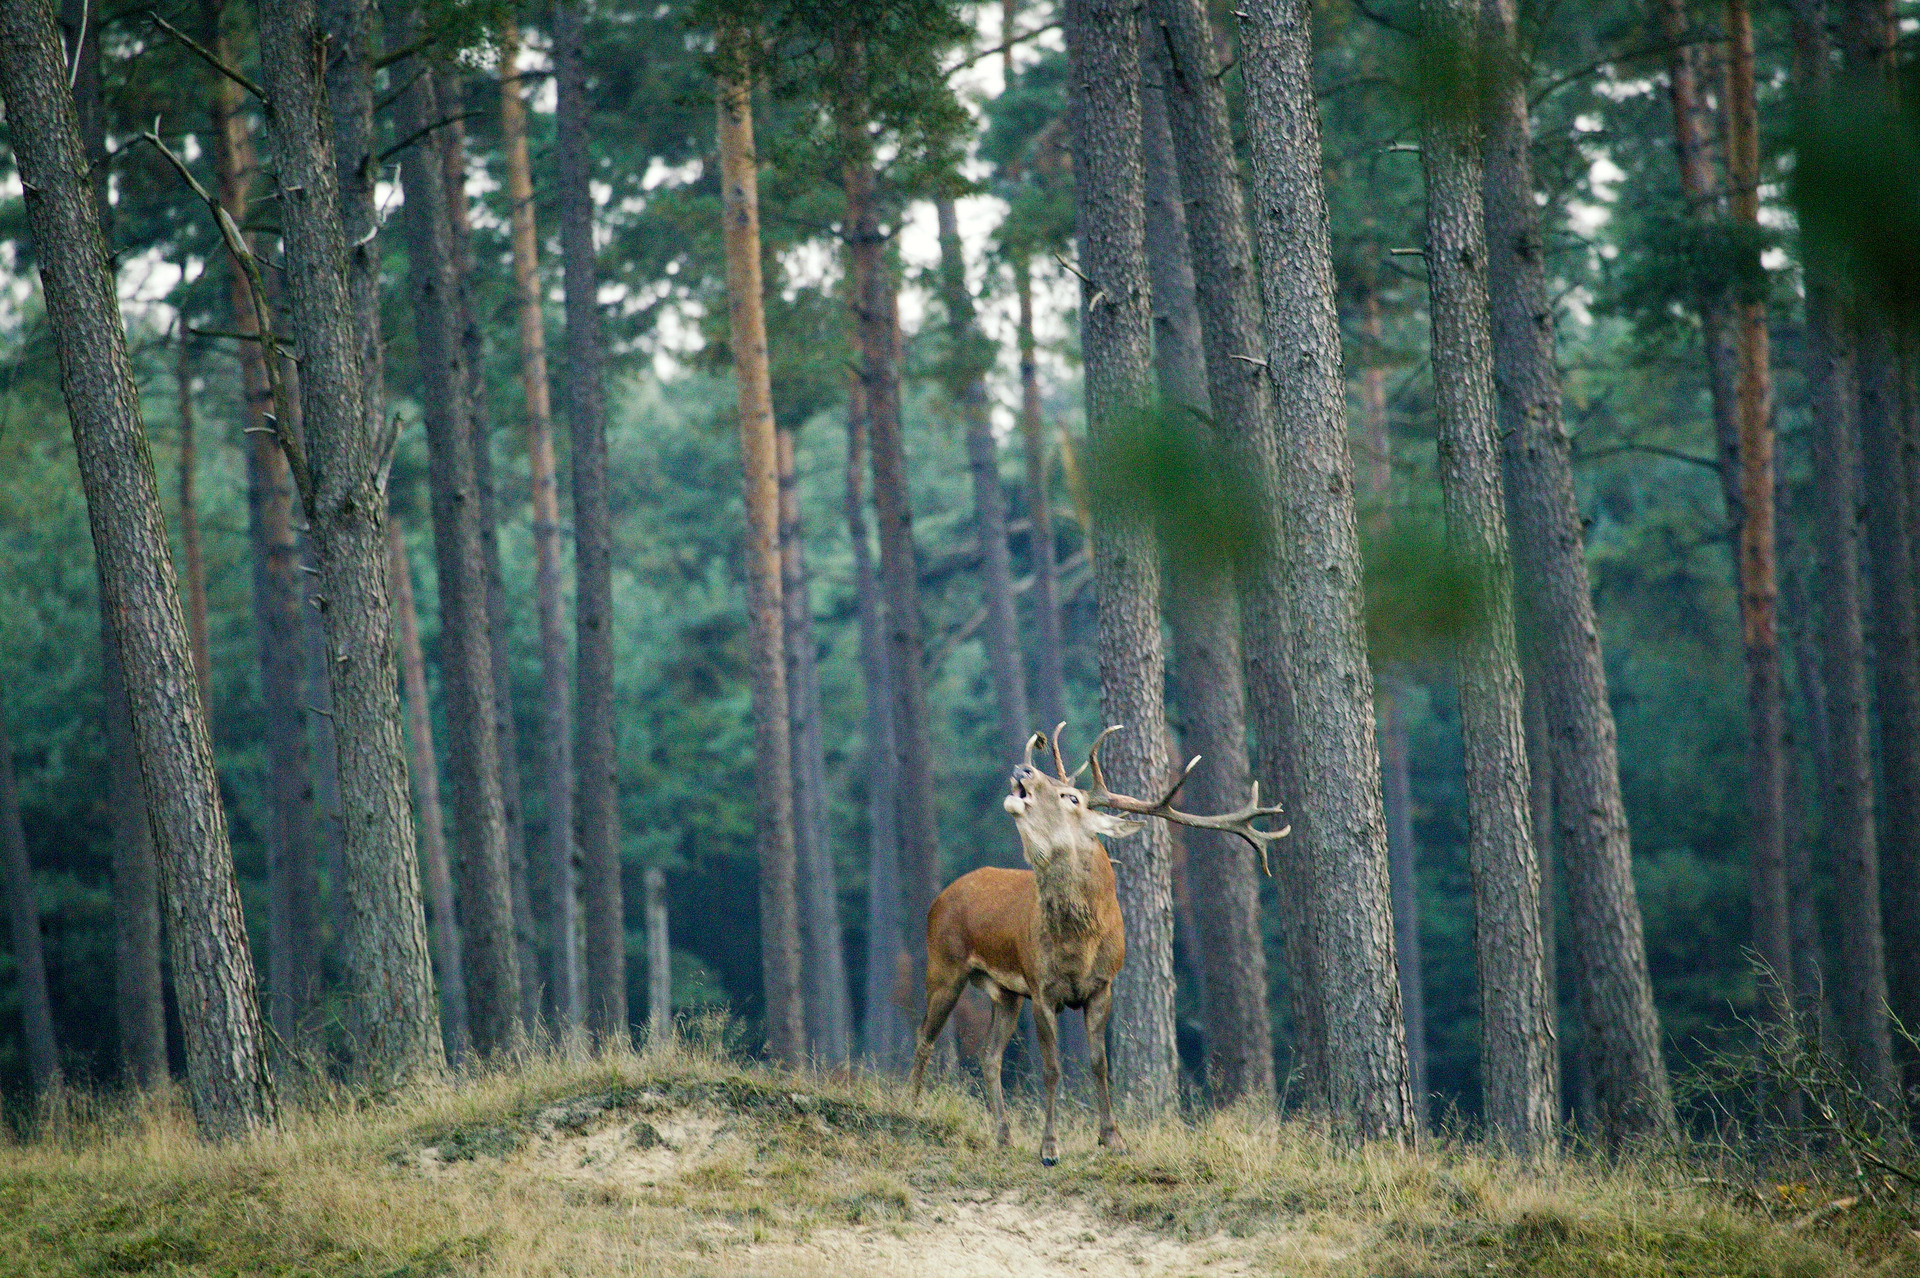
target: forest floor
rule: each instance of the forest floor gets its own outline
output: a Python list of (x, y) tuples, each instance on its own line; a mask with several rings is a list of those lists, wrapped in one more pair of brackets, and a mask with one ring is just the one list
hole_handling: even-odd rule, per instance
[(1083, 1106), (1069, 1106), (1058, 1167), (1037, 1162), (1038, 1113), (1019, 1108), (1013, 1149), (996, 1149), (978, 1091), (961, 1081), (937, 1088), (915, 1109), (894, 1080), (776, 1071), (679, 1045), (635, 1055), (548, 1059), (378, 1101), (337, 1091), (292, 1104), (278, 1133), (218, 1148), (199, 1143), (177, 1099), (75, 1102), (34, 1141), (0, 1146), (0, 1272), (23, 1275), (358, 1275), (553, 1274), (927, 1276), (1448, 1275), (1920, 1275), (1920, 1247), (1904, 1221), (1838, 1209), (1813, 1186), (1734, 1182), (1674, 1159), (1619, 1168), (1572, 1156), (1529, 1169), (1464, 1140), (1430, 1139), (1418, 1153), (1335, 1142), (1309, 1124), (1248, 1110), (1129, 1127), (1130, 1155), (1102, 1155)]

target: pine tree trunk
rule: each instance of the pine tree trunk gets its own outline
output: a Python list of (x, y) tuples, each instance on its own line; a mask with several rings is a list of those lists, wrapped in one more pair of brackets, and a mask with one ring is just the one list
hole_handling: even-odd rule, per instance
[(476, 285), (472, 255), (473, 234), (466, 195), (466, 127), (456, 108), (464, 96), (460, 77), (444, 71), (437, 78), (442, 111), (453, 118), (435, 134), (445, 175), (452, 265), (458, 286), (457, 320), (467, 372), (467, 400), (475, 460), (475, 479), (486, 590), (486, 611), (494, 689), (493, 714), (500, 758), (499, 769), (506, 833), (508, 880), (519, 981), (519, 1015), (528, 1031), (539, 1021), (540, 981), (531, 907), (519, 737), (512, 693), (513, 685), (507, 599), (498, 538), (499, 509), (495, 484), (484, 341), (475, 306)]
[(445, 838), (445, 818), (440, 796), (438, 756), (434, 745), (427, 678), (409, 562), (398, 517), (390, 514), (387, 526), (390, 545), (390, 593), (393, 603), (401, 680), (407, 710), (412, 779), (432, 943), (444, 1037), (450, 1058), (456, 1063), (470, 1050), (465, 982), (453, 887)]
[(587, 148), (589, 118), (581, 8), (572, 0), (559, 0), (554, 9), (555, 58), (558, 72), (561, 237), (566, 288), (566, 400), (571, 430), (575, 527), (577, 704), (575, 811), (583, 865), (584, 1003), (588, 1028), (597, 1042), (625, 1045), (629, 1042), (613, 688), (612, 535), (609, 509), (604, 360), (593, 231), (594, 215)]
[[(301, 347), (300, 383), (306, 471), (297, 471), (318, 570), (316, 605), (324, 618), (339, 799), (348, 1026), (356, 1073), (372, 1082), (395, 1083), (439, 1073), (444, 1061), (416, 863), (387, 588), (384, 479), (392, 445), (379, 427), (378, 325), (370, 263), (375, 249), (368, 136), (353, 130), (371, 119), (371, 91), (366, 68), (366, 12), (329, 42), (328, 75), (340, 77), (340, 91), (330, 93), (310, 52), (324, 36), (311, 0), (291, 0), (259, 8), (261, 63), (271, 104), (267, 117), (280, 185), (285, 285)], [(340, 145), (356, 183), (343, 189), (336, 163), (335, 122), (344, 123)], [(336, 0), (354, 8), (365, 0)]]
[(103, 600), (125, 673), (136, 752), (147, 788), (187, 1047), (189, 1089), (200, 1130), (211, 1137), (244, 1135), (272, 1125), (277, 1107), (265, 1062), (257, 994), (207, 725), (196, 695), (189, 636), (180, 605), (155, 473), (138, 405), (112, 274), (88, 173), (59, 33), (47, 0), (27, 0), (0, 10), (0, 83), (57, 354), (103, 588)]
[[(1413, 829), (1408, 735), (1403, 709), (1405, 672), (1388, 668), (1377, 673), (1375, 687), (1376, 735), (1381, 756), (1383, 803), (1387, 820), (1397, 973), (1402, 995), (1412, 1093), (1420, 1121), (1428, 1120), (1429, 1092), (1418, 898), (1417, 845)], [(1378, 289), (1370, 280), (1363, 283), (1362, 325), (1373, 352), (1362, 372), (1363, 422), (1366, 442), (1358, 470), (1376, 528), (1387, 522), (1392, 486), (1392, 463), (1384, 367), (1379, 363), (1383, 331)]]
[[(1234, 440), (1235, 456), (1264, 499), (1261, 580), (1243, 584), (1250, 715), (1259, 750), (1255, 773), (1273, 779), (1292, 808), (1294, 835), (1284, 844), (1283, 871), (1309, 898), (1289, 932), (1289, 964), (1302, 991), (1294, 1013), (1305, 1030), (1297, 1046), (1315, 1100), (1363, 1135), (1409, 1140), (1417, 1131), (1394, 949), (1388, 852), (1363, 621), (1363, 585), (1352, 463), (1347, 444), (1340, 337), (1334, 304), (1329, 223), (1321, 167), (1319, 118), (1311, 81), (1311, 8), (1302, 0), (1254, 0), (1241, 23), (1243, 73), (1249, 94), (1254, 204), (1264, 292), (1264, 377), (1272, 405)], [(1246, 354), (1244, 337), (1208, 367), (1257, 368), (1225, 356)], [(1255, 279), (1246, 255), (1234, 255), (1236, 279)], [(1213, 78), (1202, 73), (1177, 68), (1198, 86)], [(1224, 418), (1229, 406), (1216, 385), (1213, 402)], [(1196, 264), (1215, 256), (1196, 246)], [(1215, 125), (1215, 148), (1228, 145)]]
[(897, 769), (894, 790), (898, 823), (902, 942), (912, 962), (909, 1007), (920, 1007), (925, 970), (924, 921), (939, 886), (941, 864), (924, 675), (924, 651), (899, 386), (897, 298), (881, 232), (870, 146), (865, 137), (865, 53), (855, 44), (841, 45), (843, 97), (838, 106), (846, 212), (842, 233), (848, 244), (849, 303), (856, 329), (858, 369), (870, 432), (870, 458), (877, 532), (885, 659)]
[(786, 647), (791, 747), (793, 751), (797, 864), (800, 870), (799, 895), (803, 945), (803, 972), (811, 1057), (834, 1068), (851, 1060), (852, 1032), (848, 984), (840, 920), (837, 875), (827, 819), (831, 798), (826, 779), (821, 698), (811, 612), (811, 596), (792, 430), (779, 429), (776, 436), (782, 565), (783, 639)]
[[(1769, 344), (1763, 300), (1740, 296), (1734, 303), (1737, 364), (1735, 390), (1741, 506), (1739, 562), (1742, 625), (1748, 675), (1753, 758), (1750, 787), (1755, 949), (1779, 972), (1789, 967), (1785, 874), (1785, 708), (1778, 640), (1773, 448)], [(1724, 89), (1729, 200), (1733, 222), (1759, 230), (1759, 146), (1752, 18), (1748, 0), (1728, 0), (1725, 23), (1729, 55)]]
[[(1839, 1042), (1824, 972), (1826, 965), (1813, 863), (1824, 832), (1823, 802), (1831, 787), (1831, 741), (1825, 685), (1821, 670), (1823, 646), (1816, 633), (1823, 619), (1806, 591), (1804, 580), (1789, 576), (1790, 603), (1786, 614), (1790, 622), (1796, 673), (1805, 710), (1804, 738), (1813, 773), (1812, 805), (1803, 800), (1795, 806), (1802, 814), (1798, 837), (1789, 842), (1787, 863), (1793, 987), (1800, 1028), (1831, 1048)], [(1812, 528), (1824, 497), (1816, 489), (1808, 515), (1798, 522)], [(1794, 25), (1798, 40), (1799, 26), (1797, 16)]]
[[(252, 589), (268, 760), (269, 962), (270, 1018), (276, 1032), (287, 1043), (301, 1042), (321, 994), (320, 897), (312, 821), (313, 786), (305, 707), (300, 694), (304, 660), (302, 598), (295, 527), (296, 490), (284, 453), (269, 429), (272, 397), (247, 278), (237, 263), (227, 263), (229, 324), (244, 337), (237, 343), (247, 436), (249, 539), (253, 555)], [(238, 85), (216, 73), (209, 82), (212, 145), (221, 205), (238, 225), (246, 225), (254, 157)], [(223, 0), (203, 0), (203, 42), (226, 60), (232, 54), (222, 29)]]
[[(1205, 1032), (1206, 1083), (1214, 1103), (1227, 1106), (1244, 1097), (1270, 1098), (1274, 1090), (1272, 1039), (1254, 851), (1235, 836), (1195, 829), (1183, 831), (1191, 921), (1189, 946), (1205, 958), (1199, 987)], [(1244, 802), (1251, 779), (1247, 751), (1240, 621), (1232, 571), (1220, 565), (1176, 565), (1168, 606), (1175, 652), (1169, 681), (1181, 718), (1182, 755), (1202, 758), (1186, 789), (1190, 802), (1200, 811), (1226, 811)], [(1173, 82), (1168, 47), (1158, 22), (1143, 26), (1143, 167), (1146, 197), (1144, 231), (1152, 288), (1156, 368), (1162, 400), (1195, 412), (1210, 432), (1212, 412), (1188, 218), (1169, 120)]]
[(665, 1045), (673, 1033), (671, 967), (667, 901), (663, 871), (657, 867), (648, 867), (643, 877), (645, 934), (648, 963), (648, 1045)]
[(883, 604), (872, 561), (865, 510), (864, 481), (868, 419), (863, 386), (857, 374), (848, 380), (845, 510), (855, 572), (862, 682), (865, 693), (865, 762), (869, 839), (868, 872), (867, 949), (864, 983), (866, 1018), (864, 1048), (872, 1067), (896, 1072), (906, 1064), (912, 1027), (895, 1003), (895, 988), (907, 945), (902, 924), (896, 752), (891, 713), (893, 692), (887, 672)]
[[(577, 928), (573, 867), (573, 720), (562, 585), (562, 557), (558, 477), (554, 450), (534, 202), (524, 106), (516, 79), (503, 78), (501, 86), (501, 128), (511, 212), (514, 285), (524, 399), (543, 680), (541, 752), (547, 816), (545, 856), (549, 937), (572, 936)], [(549, 945), (548, 996), (556, 1001), (556, 1024), (566, 1027), (579, 1025), (577, 956), (571, 945)], [(517, 30), (510, 26), (502, 37), (502, 68), (516, 66)]]
[(161, 944), (159, 872), (148, 817), (144, 785), (134, 750), (133, 733), (120, 657), (104, 611), (101, 620), (103, 660), (103, 702), (108, 764), (108, 802), (112, 815), (116, 1009), (122, 1081), (129, 1086), (149, 1091), (167, 1080), (169, 1071)]
[[(119, 655), (105, 607), (106, 585), (100, 582), (104, 706), (109, 779), (109, 803), (113, 824), (117, 1004), (123, 1076), (136, 1087), (152, 1088), (167, 1076), (158, 874)], [(63, 48), (76, 48), (70, 78), (92, 198), (103, 228), (110, 228), (112, 209), (107, 197), (107, 167), (100, 90), (98, 23), (89, 22), (79, 0), (64, 0), (61, 16)]]
[(445, 820), (440, 797), (438, 759), (434, 744), (426, 672), (409, 561), (398, 517), (390, 513), (388, 521), (390, 587), (402, 684), (408, 712), (408, 730), (412, 753), (412, 777), (429, 914), (429, 925), (440, 998), (442, 1030), (450, 1058), (457, 1063), (471, 1047), (468, 1029), (468, 1006), (461, 944), (445, 838)]
[(760, 865), (760, 899), (767, 1049), (774, 1060), (794, 1065), (806, 1058), (791, 737), (783, 630), (777, 444), (771, 396), (762, 284), (757, 191), (757, 161), (752, 128), (751, 87), (744, 68), (745, 33), (733, 28), (723, 36), (722, 53), (743, 63), (717, 82), (716, 106), (725, 206), (723, 216), (732, 347), (738, 387), (743, 489), (749, 524), (747, 559), (755, 735), (756, 807)]
[(1065, 717), (1064, 668), (1056, 558), (1034, 328), (1031, 264), (1022, 258), (1013, 264), (1018, 309), (1017, 334), (1021, 387), (1019, 419), (1026, 473), (1025, 491), (1030, 528), (1029, 541), (1033, 581), (1030, 609), (1034, 624), (1034, 707), (1047, 731)]
[[(439, 658), (445, 686), (455, 837), (459, 865), (469, 1029), (473, 1050), (483, 1057), (515, 1048), (522, 1040), (518, 965), (513, 928), (491, 650), (476, 455), (465, 352), (459, 329), (459, 286), (454, 269), (444, 169), (437, 147), (423, 140), (402, 155), (403, 213), (429, 460), (429, 479), (440, 606)], [(422, 75), (401, 95), (397, 117), (402, 136), (413, 135), (442, 118), (432, 76)], [(417, 23), (389, 11), (389, 45), (397, 48), (415, 38)]]
[[(1859, 298), (1855, 314), (1855, 403), (1865, 482), (1865, 531), (1870, 571), (1873, 663), (1880, 746), (1884, 858), (1881, 881), (1892, 888), (1885, 897), (1883, 982), (1892, 997), (1891, 1011), (1908, 1027), (1920, 1027), (1920, 889), (1920, 741), (1920, 618), (1916, 618), (1913, 496), (1908, 490), (1908, 441), (1904, 427), (1900, 362), (1892, 320), (1869, 299)], [(1892, 8), (1878, 0), (1846, 0), (1840, 27), (1849, 89), (1864, 99), (1895, 93), (1897, 32)], [(1880, 1026), (1859, 1026), (1851, 1034), (1863, 1069), (1889, 1096), (1900, 1093), (1899, 1075), (1879, 1057)], [(1878, 1019), (1881, 1008), (1869, 1002), (1865, 1013)]]
[[(1661, 39), (1668, 51), (1668, 92), (1675, 120), (1675, 153), (1683, 192), (1695, 215), (1705, 220), (1723, 212), (1710, 152), (1711, 113), (1700, 97), (1698, 62), (1712, 48), (1692, 31), (1686, 0), (1661, 0), (1658, 15), (1661, 25)], [(1741, 525), (1741, 488), (1738, 477), (1738, 395), (1739, 367), (1737, 324), (1731, 293), (1724, 289), (1710, 289), (1697, 300), (1711, 399), (1713, 425), (1729, 528), (1736, 531)]]
[[(1096, 446), (1150, 399), (1152, 391), (1152, 314), (1144, 241), (1139, 59), (1136, 20), (1131, 9), (1111, 0), (1070, 0), (1064, 10), (1069, 62), (1069, 124), (1075, 168), (1076, 239), (1083, 278), (1081, 324), (1089, 437)], [(1144, 795), (1163, 785), (1167, 775), (1164, 671), (1159, 610), (1160, 572), (1152, 528), (1137, 503), (1121, 500), (1096, 510), (1092, 538), (1099, 613), (1097, 648), (1101, 673), (1103, 717), (1128, 729), (1114, 740), (1106, 767), (1120, 791)], [(1164, 824), (1152, 821), (1138, 839), (1117, 876), (1121, 912), (1126, 922), (1128, 961), (1115, 979), (1110, 1029), (1113, 1087), (1123, 1104), (1154, 1114), (1176, 1103), (1178, 1062), (1175, 1044), (1170, 843)]]
[(211, 702), (212, 679), (206, 577), (196, 489), (196, 458), (192, 371), (185, 330), (182, 326), (177, 334), (175, 381), (179, 428), (177, 459), (177, 492), (183, 565), (184, 600), (197, 688), (203, 715), (211, 726), (212, 711)]
[(48, 994), (36, 893), (21, 818), (11, 742), (4, 722), (0, 722), (0, 858), (11, 928), (12, 956), (21, 1014), (30, 1099), (37, 1101), (60, 1083), (61, 1073)]
[[(1514, 631), (1510, 557), (1497, 433), (1492, 333), (1486, 274), (1487, 246), (1482, 207), (1483, 161), (1480, 122), (1430, 108), (1422, 125), (1422, 159), (1426, 182), (1426, 247), (1441, 490), (1450, 553), (1476, 570), (1480, 606), (1467, 631), (1456, 642), (1468, 814), (1468, 857), (1473, 885), (1475, 949), (1480, 1001), (1483, 1112), (1490, 1129), (1512, 1148), (1529, 1156), (1550, 1146), (1558, 1113), (1552, 1008), (1547, 1003), (1539, 913), (1539, 876), (1530, 823), (1522, 680)], [(1429, 47), (1469, 48), (1479, 25), (1473, 0), (1426, 0), (1423, 15)], [(1472, 70), (1458, 57), (1451, 68), (1470, 85)]]
[(981, 586), (987, 613), (985, 637), (989, 652), (988, 664), (995, 691), (1004, 760), (1009, 767), (1020, 758), (1023, 744), (1034, 729), (1029, 717), (1022, 645), (1015, 614), (1005, 496), (1001, 486), (997, 444), (992, 431), (985, 374), (993, 359), (993, 350), (979, 331), (952, 199), (942, 196), (935, 200), (939, 239), (941, 297), (947, 312), (951, 390), (962, 415), (973, 491), (976, 529), (982, 564)]
[[(1546, 867), (1557, 844), (1567, 878), (1572, 951), (1585, 1061), (1601, 1135), (1610, 1144), (1673, 1130), (1674, 1112), (1662, 1054), (1633, 875), (1629, 826), (1620, 786), (1616, 739), (1561, 401), (1542, 242), (1535, 221), (1525, 80), (1515, 75), (1488, 97), (1483, 188), (1495, 376), (1500, 396), (1521, 615), (1527, 619), (1549, 764), (1548, 836), (1538, 847), (1542, 955), (1549, 994), (1554, 963), (1550, 926), (1553, 907)], [(1517, 49), (1512, 0), (1484, 0), (1487, 39), (1502, 49)], [(1542, 830), (1539, 813), (1527, 825)]]

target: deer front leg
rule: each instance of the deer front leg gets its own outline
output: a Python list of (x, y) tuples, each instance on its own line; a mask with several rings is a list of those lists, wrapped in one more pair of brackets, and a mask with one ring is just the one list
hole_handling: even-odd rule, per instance
[(943, 974), (933, 965), (930, 956), (927, 1009), (916, 1035), (916, 1049), (909, 1080), (912, 1100), (917, 1104), (922, 1088), (924, 1071), (940, 1034), (965, 987), (968, 975), (965, 969)]
[(1002, 1080), (1003, 1053), (1018, 1023), (1022, 998), (1019, 994), (996, 986), (991, 989), (992, 1015), (987, 1044), (980, 1060), (981, 1071), (987, 1084), (992, 1115), (995, 1123), (997, 1144), (1002, 1147), (1010, 1145), (1010, 1128), (1003, 1099)]
[(1110, 1093), (1105, 1031), (1112, 1004), (1112, 989), (1109, 983), (1084, 1006), (1092, 1071), (1095, 1079), (1100, 1118), (1099, 1144), (1113, 1153), (1127, 1153), (1126, 1146), (1113, 1115)]
[(1056, 1032), (1056, 1012), (1042, 997), (1033, 1000), (1034, 1021), (1042, 1059), (1042, 1071), (1045, 1094), (1045, 1120), (1039, 1154), (1043, 1165), (1052, 1166), (1059, 1160), (1055, 1132), (1055, 1114), (1060, 1072)]

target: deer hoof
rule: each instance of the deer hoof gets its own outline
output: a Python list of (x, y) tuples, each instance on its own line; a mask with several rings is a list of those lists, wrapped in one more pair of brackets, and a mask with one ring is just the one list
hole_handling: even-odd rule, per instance
[(1003, 1125), (997, 1130), (996, 1142), (999, 1147), (1004, 1148), (1010, 1146), (1010, 1129), (1008, 1125)]
[(1043, 1166), (1051, 1167), (1058, 1163), (1057, 1145), (1050, 1139), (1042, 1143), (1040, 1158)]
[(1110, 1154), (1119, 1155), (1126, 1155), (1128, 1151), (1125, 1141), (1117, 1129), (1109, 1133), (1103, 1133), (1099, 1139), (1099, 1145)]

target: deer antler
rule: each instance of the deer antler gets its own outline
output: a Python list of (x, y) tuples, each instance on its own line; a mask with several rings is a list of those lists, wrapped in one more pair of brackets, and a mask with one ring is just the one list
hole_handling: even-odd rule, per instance
[(1061, 752), (1060, 741), (1067, 725), (1064, 720), (1056, 725), (1051, 742), (1052, 752), (1058, 778), (1062, 781), (1071, 784), (1072, 780), (1065, 767)]
[(1111, 725), (1100, 733), (1091, 747), (1086, 766), (1092, 771), (1092, 784), (1088, 794), (1088, 804), (1143, 816), (1155, 816), (1190, 827), (1225, 831), (1241, 837), (1260, 853), (1263, 871), (1271, 878), (1266, 845), (1290, 834), (1290, 824), (1275, 830), (1262, 830), (1253, 825), (1256, 818), (1281, 815), (1281, 805), (1260, 806), (1258, 781), (1253, 782), (1248, 803), (1235, 811), (1214, 815), (1190, 814), (1171, 807), (1172, 801), (1200, 761), (1200, 756), (1193, 757), (1157, 802), (1149, 802), (1112, 792), (1106, 785), (1098, 754), (1106, 738), (1121, 730), (1124, 725)]
[(1033, 759), (1033, 753), (1036, 748), (1047, 743), (1047, 738), (1045, 734), (1035, 731), (1026, 741), (1024, 751), (1024, 764), (1031, 768)]

